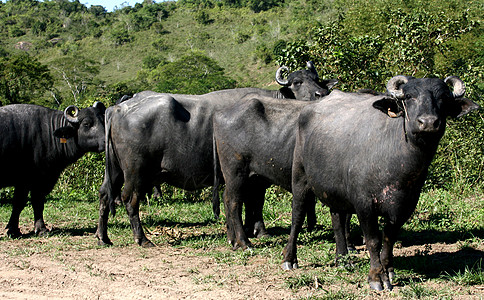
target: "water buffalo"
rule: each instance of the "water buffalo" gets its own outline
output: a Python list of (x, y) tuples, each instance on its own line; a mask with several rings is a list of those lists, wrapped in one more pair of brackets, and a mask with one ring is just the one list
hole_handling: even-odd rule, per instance
[[(387, 87), (389, 96), (381, 96), (333, 91), (325, 100), (302, 109), (299, 117), (292, 173), (293, 208), (290, 238), (283, 252), (284, 258), (283, 269), (297, 268), (298, 263), (296, 253), (297, 237), (303, 222), (305, 203), (317, 197), (330, 208), (338, 258), (348, 253), (344, 236), (346, 214), (356, 213), (370, 254), (370, 269), (368, 279), (371, 288), (377, 290), (392, 289), (391, 281), (394, 277), (393, 248), (399, 230), (415, 209), (431, 162), (445, 130), (447, 117), (461, 117), (480, 106), (464, 97), (464, 83), (456, 77), (449, 77), (445, 80), (434, 78), (419, 78), (396, 76), (389, 80)], [(383, 237), (379, 230), (379, 215), (384, 219)]]
[(80, 110), (75, 106), (68, 106), (64, 112), (35, 105), (17, 104), (0, 107), (0, 126), (2, 134), (0, 141), (0, 164), (3, 170), (0, 174), (0, 187), (15, 186), (12, 214), (6, 227), (8, 236), (17, 237), (21, 235), (19, 227), (19, 216), (27, 202), (29, 192), (34, 214), (34, 232), (41, 235), (47, 231), (43, 218), (43, 212), (45, 197), (53, 188), (61, 173), (68, 165), (73, 163), (88, 151), (99, 152), (104, 151), (105, 144), (104, 119), (105, 106), (101, 102), (96, 102), (93, 107), (85, 108)]
[[(153, 245), (146, 237), (141, 226), (139, 216), (139, 202), (153, 186), (163, 182), (188, 190), (194, 190), (214, 185), (214, 160), (212, 118), (216, 110), (232, 105), (248, 94), (256, 94), (279, 98), (284, 98), (291, 95), (306, 100), (315, 100), (329, 93), (329, 88), (336, 82), (332, 80), (319, 80), (313, 64), (308, 62), (308, 70), (302, 70), (291, 73), (286, 80), (282, 80), (278, 71), (277, 80), (285, 86), (277, 91), (252, 88), (245, 88), (225, 90), (199, 95), (161, 94), (147, 91), (139, 93), (109, 110), (106, 114), (106, 167), (104, 181), (100, 189), (100, 215), (96, 234), (99, 245), (108, 245), (112, 244), (107, 235), (107, 224), (109, 212), (115, 213), (114, 200), (120, 197), (128, 212), (135, 240), (139, 245), (148, 247)], [(214, 208), (220, 206), (214, 203)]]
[[(292, 158), (295, 142), (297, 120), (301, 109), (307, 105), (313, 105), (317, 102), (293, 101), (282, 101), (278, 99), (256, 95), (248, 95), (236, 105), (217, 111), (213, 117), (214, 135), (220, 167), (226, 183), (224, 195), (228, 239), (235, 249), (240, 247), (244, 249), (250, 246), (248, 235), (261, 236), (267, 233), (262, 218), (262, 211), (266, 189), (272, 184), (278, 185), (291, 192)], [(314, 204), (309, 204), (308, 226), (312, 227), (315, 223)], [(242, 203), (246, 206), (245, 229), (243, 228), (241, 215), (242, 209)]]

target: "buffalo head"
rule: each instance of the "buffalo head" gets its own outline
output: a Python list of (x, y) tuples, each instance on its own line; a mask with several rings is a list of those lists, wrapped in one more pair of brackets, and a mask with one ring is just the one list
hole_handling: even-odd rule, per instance
[(55, 130), (54, 136), (60, 138), (62, 143), (66, 143), (68, 139), (73, 139), (77, 146), (84, 151), (89, 151), (102, 152), (105, 148), (105, 135), (104, 116), (106, 108), (101, 102), (97, 102), (91, 107), (80, 109), (73, 105), (67, 107), (64, 111), (64, 117), (67, 121), (68, 124)]
[(305, 101), (311, 101), (316, 100), (329, 94), (330, 89), (337, 84), (337, 79), (324, 80), (320, 80), (314, 65), (312, 61), (307, 61), (307, 70), (300, 70), (290, 73), (286, 79), (283, 78), (282, 73), (288, 71), (287, 66), (281, 66), (276, 72), (276, 81), (283, 86), (280, 91), (289, 98), (292, 98)]

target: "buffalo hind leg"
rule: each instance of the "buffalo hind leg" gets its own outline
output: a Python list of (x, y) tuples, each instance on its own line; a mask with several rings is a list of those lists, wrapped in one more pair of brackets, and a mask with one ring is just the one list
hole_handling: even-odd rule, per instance
[(133, 189), (132, 185), (126, 183), (122, 195), (122, 200), (124, 204), (130, 220), (130, 224), (132, 229), (135, 242), (139, 245), (143, 247), (153, 247), (155, 246), (145, 235), (141, 223), (139, 213), (139, 208), (140, 200), (146, 193), (140, 193), (137, 189)]
[[(105, 182), (101, 185), (99, 192), (99, 216), (97, 229), (95, 235), (98, 240), (98, 246), (109, 246), (113, 244), (109, 238), (107, 232), (107, 226), (109, 214), (109, 204), (108, 193), (106, 189)], [(111, 201), (115, 201), (112, 198)]]
[(248, 186), (243, 184), (245, 178), (238, 177), (233, 180), (228, 180), (224, 192), (224, 204), (226, 209), (227, 221), (227, 226), (229, 242), (232, 244), (234, 250), (240, 248), (245, 249), (252, 246), (245, 233), (242, 223), (242, 205), (245, 194), (244, 191)]
[(263, 210), (265, 198), (266, 189), (270, 186), (262, 182), (252, 179), (251, 182), (245, 190), (244, 195), (244, 202), (246, 207), (245, 228), (246, 231), (249, 236), (253, 236), (257, 238), (264, 237), (268, 237), (269, 235), (266, 229), (263, 219)]
[(339, 263), (341, 262), (342, 258), (346, 257), (348, 253), (347, 236), (346, 238), (347, 229), (346, 231), (347, 221), (347, 214), (346, 212), (330, 210), (331, 217), (333, 230), (335, 238), (336, 246), (336, 262)]
[(19, 217), (21, 212), (25, 207), (28, 200), (28, 190), (20, 187), (15, 187), (14, 195), (13, 199), (12, 208), (12, 212), (8, 223), (6, 227), (7, 231), (7, 235), (12, 238), (17, 238), (21, 236), (21, 232), (19, 228)]

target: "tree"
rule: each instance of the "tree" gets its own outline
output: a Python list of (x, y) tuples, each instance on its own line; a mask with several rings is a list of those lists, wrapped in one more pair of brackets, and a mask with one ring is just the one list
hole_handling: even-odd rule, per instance
[(80, 98), (88, 92), (89, 86), (94, 85), (94, 78), (99, 72), (99, 66), (95, 61), (85, 58), (79, 55), (74, 56), (66, 56), (53, 60), (50, 64), (56, 75), (59, 81), (64, 83), (67, 87), (74, 99), (75, 104), (79, 103)]
[(154, 91), (163, 92), (193, 94), (201, 94), (213, 91), (235, 87), (235, 81), (225, 76), (224, 71), (214, 60), (199, 53), (195, 52), (185, 56), (177, 61), (158, 66), (158, 68), (152, 71), (149, 76), (149, 80), (154, 87)]
[(0, 58), (0, 101), (2, 105), (21, 103), (38, 103), (44, 96), (45, 92), (53, 88), (54, 81), (47, 66), (43, 65), (36, 59), (24, 53), (10, 56), (6, 55)]

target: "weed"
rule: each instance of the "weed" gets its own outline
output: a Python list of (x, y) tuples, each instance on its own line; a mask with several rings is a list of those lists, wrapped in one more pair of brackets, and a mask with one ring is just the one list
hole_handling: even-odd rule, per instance
[(470, 268), (466, 265), (464, 271), (461, 272), (460, 270), (456, 272), (452, 275), (446, 272), (446, 274), (442, 277), (454, 282), (458, 284), (467, 286), (472, 285), (484, 285), (484, 271), (482, 267), (482, 259), (477, 262)]

